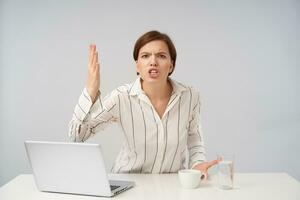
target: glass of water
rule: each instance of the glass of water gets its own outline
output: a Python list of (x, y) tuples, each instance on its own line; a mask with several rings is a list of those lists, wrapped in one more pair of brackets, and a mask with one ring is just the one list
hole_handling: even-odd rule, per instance
[(219, 162), (218, 165), (218, 187), (222, 189), (231, 189), (233, 188), (234, 172), (234, 155), (232, 154), (224, 154), (222, 155), (218, 155)]

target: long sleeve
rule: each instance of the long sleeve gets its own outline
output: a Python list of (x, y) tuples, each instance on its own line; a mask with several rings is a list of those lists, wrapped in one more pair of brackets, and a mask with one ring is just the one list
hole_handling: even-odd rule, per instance
[(205, 151), (203, 139), (203, 135), (200, 122), (200, 106), (201, 106), (199, 93), (197, 92), (196, 91), (195, 100), (196, 100), (194, 105), (192, 108), (192, 115), (189, 124), (188, 134), (187, 143), (189, 154), (189, 168), (193, 168), (196, 165), (205, 161), (206, 161), (205, 155)]
[(83, 142), (100, 130), (104, 129), (108, 123), (110, 123), (114, 121), (118, 121), (118, 114), (117, 109), (118, 105), (116, 99), (117, 95), (118, 95), (116, 91), (114, 91), (110, 94), (106, 96), (102, 102), (100, 94), (94, 104), (92, 104), (92, 101), (85, 87), (75, 107), (72, 118), (69, 124), (69, 137), (71, 141), (76, 142)]

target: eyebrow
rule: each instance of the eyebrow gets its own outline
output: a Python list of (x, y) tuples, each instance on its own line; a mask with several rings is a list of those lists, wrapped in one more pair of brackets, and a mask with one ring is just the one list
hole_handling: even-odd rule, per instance
[[(154, 54), (169, 54), (167, 52), (161, 51), (156, 53)], [(139, 54), (152, 54), (149, 52), (142, 52)]]

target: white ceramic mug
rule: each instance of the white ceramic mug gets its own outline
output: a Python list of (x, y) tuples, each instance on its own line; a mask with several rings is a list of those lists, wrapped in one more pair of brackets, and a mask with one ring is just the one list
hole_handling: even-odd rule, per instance
[(198, 170), (190, 169), (185, 169), (178, 171), (178, 174), (180, 182), (182, 187), (186, 189), (191, 189), (196, 188), (198, 187), (201, 180), (201, 178), (202, 172)]

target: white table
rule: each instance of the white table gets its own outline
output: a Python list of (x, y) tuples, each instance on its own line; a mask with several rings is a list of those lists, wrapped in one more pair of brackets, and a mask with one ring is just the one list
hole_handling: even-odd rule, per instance
[[(286, 173), (237, 173), (235, 176), (235, 188), (231, 190), (222, 190), (217, 188), (216, 185), (217, 177), (213, 176), (207, 181), (201, 182), (200, 187), (196, 189), (181, 189), (177, 175), (178, 174), (116, 174), (110, 175), (112, 178), (127, 179), (133, 180), (137, 183), (135, 187), (113, 198), (116, 199), (161, 200), (176, 200), (178, 199), (187, 200), (191, 199), (196, 200), (216, 200), (220, 199), (241, 200), (257, 200), (261, 199), (280, 200), (300, 200), (300, 183)], [(21, 174), (0, 188), (0, 199), (3, 200), (55, 200), (75, 200), (79, 199), (83, 200), (92, 199), (110, 199), (90, 196), (64, 194), (41, 192), (36, 188), (32, 174)]]

